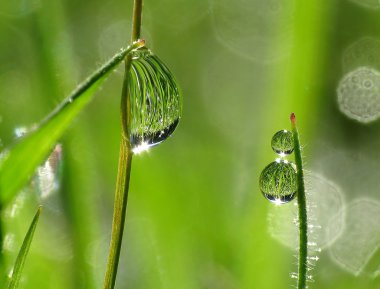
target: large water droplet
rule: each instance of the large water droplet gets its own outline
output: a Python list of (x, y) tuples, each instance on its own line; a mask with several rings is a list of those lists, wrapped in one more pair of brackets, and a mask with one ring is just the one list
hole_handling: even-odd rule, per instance
[(276, 204), (282, 204), (287, 203), (294, 199), (296, 195), (297, 190), (297, 186), (296, 171), (293, 164), (285, 160), (277, 160), (271, 163), (266, 167), (265, 167), (260, 176), (259, 183), (260, 188), (264, 196), (270, 201)]
[(281, 130), (274, 134), (273, 138), (272, 136), (271, 144), (273, 151), (282, 156), (288, 155), (292, 153), (294, 149), (294, 140), (293, 135), (291, 131), (283, 130)]
[(176, 81), (172, 74), (162, 61), (149, 50), (145, 48), (133, 52), (132, 64), (129, 75), (130, 79), (129, 92), (131, 103), (131, 134), (130, 139), (133, 151), (137, 153), (160, 143), (169, 137), (174, 131), (179, 121), (182, 111), (182, 100), (180, 90)]

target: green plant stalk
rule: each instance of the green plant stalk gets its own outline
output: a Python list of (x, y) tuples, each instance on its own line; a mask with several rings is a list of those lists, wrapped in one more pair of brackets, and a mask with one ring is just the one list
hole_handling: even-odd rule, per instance
[(304, 176), (302, 157), (301, 152), (301, 148), (299, 139), (299, 135), (296, 123), (296, 118), (293, 112), (290, 117), (294, 141), (294, 146), (295, 162), (297, 169), (297, 183), (298, 187), (297, 196), (298, 208), (299, 230), (299, 250), (298, 277), (298, 282), (297, 289), (306, 289), (307, 269), (308, 242), (307, 221), (307, 215), (306, 198)]
[[(121, 136), (119, 161), (115, 197), (110, 246), (103, 289), (113, 289), (115, 285), (122, 241), (124, 228), (128, 196), (130, 176), (132, 161), (132, 157), (133, 153), (131, 149), (130, 138), (130, 122), (131, 118), (130, 101), (128, 93), (128, 73), (131, 66), (132, 57), (129, 53), (125, 59), (125, 70), (121, 101)], [(140, 38), (142, 12), (142, 0), (134, 0), (132, 28), (132, 44)]]

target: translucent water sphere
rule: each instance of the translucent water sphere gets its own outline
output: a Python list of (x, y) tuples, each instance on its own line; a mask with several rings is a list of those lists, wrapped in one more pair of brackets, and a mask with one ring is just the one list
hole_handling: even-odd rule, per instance
[(292, 153), (294, 149), (294, 140), (292, 132), (287, 130), (281, 130), (274, 134), (273, 138), (272, 136), (271, 144), (273, 151), (283, 157), (283, 156), (288, 155)]
[(278, 159), (265, 167), (260, 176), (259, 183), (260, 188), (264, 196), (270, 201), (276, 204), (282, 204), (287, 203), (294, 199), (296, 195), (297, 191), (297, 178), (296, 171), (293, 164), (285, 160)]
[(337, 90), (337, 94), (339, 109), (348, 117), (363, 123), (369, 123), (377, 120), (380, 116), (380, 72), (370, 67), (360, 67), (345, 75), (340, 82)]
[(160, 143), (169, 137), (174, 131), (179, 121), (182, 111), (182, 100), (181, 93), (175, 78), (163, 62), (148, 49), (143, 48), (133, 52), (132, 63), (129, 75), (130, 79), (129, 86), (129, 92), (131, 107), (131, 134), (130, 139), (132, 147), (134, 153), (138, 153)]

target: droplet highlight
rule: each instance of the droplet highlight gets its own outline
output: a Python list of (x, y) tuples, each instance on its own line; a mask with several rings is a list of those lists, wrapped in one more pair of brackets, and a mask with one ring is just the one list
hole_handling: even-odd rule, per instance
[(294, 149), (294, 140), (292, 132), (287, 130), (281, 130), (274, 134), (273, 138), (272, 136), (271, 144), (273, 151), (280, 155), (282, 157), (288, 155), (292, 153)]
[(163, 62), (147, 48), (142, 48), (132, 53), (132, 62), (129, 74), (130, 80), (128, 89), (130, 98), (131, 110), (131, 131), (130, 140), (133, 152), (138, 153), (158, 144), (167, 139), (173, 133), (177, 126), (182, 113), (182, 99), (179, 87), (173, 75)]
[(370, 67), (360, 67), (345, 75), (339, 84), (337, 94), (339, 109), (348, 117), (363, 123), (369, 123), (377, 120), (380, 116), (380, 72)]
[(284, 204), (289, 202), (295, 198), (297, 191), (297, 178), (296, 171), (293, 164), (285, 160), (278, 159), (265, 167), (260, 176), (259, 184), (261, 191), (265, 197), (270, 201), (276, 204)]

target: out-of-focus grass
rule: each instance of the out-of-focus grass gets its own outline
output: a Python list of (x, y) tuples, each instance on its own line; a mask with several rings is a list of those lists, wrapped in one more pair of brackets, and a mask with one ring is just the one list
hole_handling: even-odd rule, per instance
[[(276, 157), (270, 150), (270, 140), (273, 133), (288, 126), (288, 117), (291, 110), (297, 114), (308, 169), (318, 171), (342, 188), (347, 201), (363, 195), (377, 198), (377, 184), (379, 125), (363, 126), (349, 120), (340, 114), (336, 104), (336, 86), (342, 76), (341, 59), (345, 47), (363, 36), (378, 37), (379, 33), (379, 11), (364, 9), (349, 1), (295, 1), (291, 21), (292, 38), (269, 38), (265, 43), (280, 49), (290, 43), (290, 55), (269, 63), (251, 59), (226, 45), (216, 33), (214, 14), (208, 2), (199, 0), (162, 3), (156, 0), (145, 0), (143, 25), (152, 50), (171, 67), (182, 87), (184, 98), (184, 115), (174, 136), (158, 147), (134, 159), (124, 242), (117, 288), (206, 288), (291, 288), (289, 273), (296, 269), (293, 253), (271, 238), (267, 230), (267, 210), (270, 205), (261, 195), (258, 188), (258, 177), (262, 168)], [(22, 280), (24, 288), (101, 288), (109, 239), (119, 140), (119, 98), (122, 80), (121, 73), (117, 73), (105, 85), (96, 99), (67, 132), (63, 140), (64, 169), (61, 190), (43, 201), (34, 193), (33, 185), (24, 192), (22, 204), (13, 219), (6, 213), (3, 218), (7, 232), (14, 235), (13, 242), (5, 251), (9, 265), (15, 257), (25, 231), (26, 222), (37, 204), (42, 203), (45, 207)], [(47, 113), (85, 76), (129, 39), (128, 31), (132, 4), (127, 1), (41, 1), (0, 1), (0, 137), (5, 144), (12, 142), (14, 127), (35, 123)], [(375, 288), (378, 279), (364, 275), (355, 278), (335, 264), (326, 249), (313, 273), (317, 282), (310, 287), (357, 289)], [(244, 31), (244, 19), (228, 18), (226, 26)], [(249, 51), (253, 54), (262, 49), (253, 45)]]

